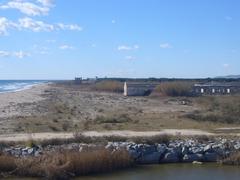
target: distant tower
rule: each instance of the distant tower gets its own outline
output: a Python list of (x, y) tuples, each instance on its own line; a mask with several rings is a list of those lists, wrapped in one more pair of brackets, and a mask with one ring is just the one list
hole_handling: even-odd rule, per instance
[(127, 87), (127, 82), (125, 82), (124, 85), (124, 96), (127, 96), (128, 95), (127, 90), (128, 90)]

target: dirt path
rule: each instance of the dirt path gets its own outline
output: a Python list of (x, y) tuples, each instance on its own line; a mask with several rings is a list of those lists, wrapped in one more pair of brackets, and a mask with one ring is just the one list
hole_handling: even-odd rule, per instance
[[(215, 135), (212, 133), (210, 133), (206, 131), (191, 129), (183, 129), (179, 130), (175, 129), (165, 129), (161, 131), (149, 131), (143, 132), (137, 131), (102, 131), (104, 132), (90, 131), (84, 132), (83, 134), (87, 136), (113, 136), (111, 135), (120, 136), (125, 136), (129, 137), (138, 136), (150, 136), (166, 134), (173, 135), (184, 135), (188, 136), (195, 135)], [(0, 135), (0, 141), (25, 141), (31, 139), (37, 140), (50, 139), (58, 138), (62, 139), (71, 138), (73, 137), (73, 133), (36, 133), (30, 134), (26, 133), (23, 133), (19, 134), (4, 134)]]

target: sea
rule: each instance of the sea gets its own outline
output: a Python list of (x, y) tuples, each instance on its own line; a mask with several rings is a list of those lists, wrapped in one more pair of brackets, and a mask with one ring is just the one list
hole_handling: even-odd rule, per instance
[(48, 83), (48, 81), (44, 80), (0, 80), (0, 93), (14, 92), (23, 90), (31, 88), (32, 86), (44, 83)]

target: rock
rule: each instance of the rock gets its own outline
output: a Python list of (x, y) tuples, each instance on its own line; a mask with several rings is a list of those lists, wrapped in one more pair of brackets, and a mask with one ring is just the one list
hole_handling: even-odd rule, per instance
[(215, 153), (208, 153), (208, 152), (204, 154), (203, 161), (208, 162), (216, 162), (218, 158), (218, 157), (217, 153), (213, 152)]
[(208, 144), (208, 145), (204, 147), (204, 152), (212, 152), (212, 144)]
[(188, 154), (189, 152), (189, 148), (187, 146), (183, 146), (182, 149), (181, 154), (182, 152), (182, 155)]
[(115, 148), (113, 143), (112, 142), (108, 142), (108, 143), (105, 147), (105, 149), (112, 150)]
[(134, 159), (136, 159), (140, 157), (141, 153), (136, 150), (132, 149), (129, 149), (128, 152), (130, 156)]
[(28, 155), (33, 155), (35, 150), (35, 148), (29, 148), (27, 151)]
[(179, 158), (177, 153), (175, 152), (169, 152), (165, 154), (163, 158), (163, 159), (160, 160), (160, 162), (165, 163), (175, 163), (179, 162)]
[(203, 164), (203, 162), (195, 161), (193, 161), (192, 164), (196, 164), (201, 165)]
[(147, 155), (157, 151), (156, 146), (154, 145), (144, 145), (142, 149), (141, 147), (141, 152), (145, 155)]
[(203, 159), (203, 155), (201, 154), (187, 154), (183, 156), (183, 162), (189, 162), (198, 161), (202, 161)]
[(204, 148), (200, 146), (201, 147), (197, 147), (195, 146), (191, 148), (191, 152), (194, 154), (202, 154), (204, 152)]
[(138, 163), (143, 164), (158, 164), (161, 156), (163, 154), (160, 152), (152, 152), (152, 153), (140, 156), (137, 160)]
[(234, 145), (234, 149), (236, 150), (240, 150), (240, 143), (238, 143)]
[(164, 144), (158, 144), (156, 148), (157, 151), (163, 154), (164, 153), (166, 152), (167, 146)]
[(42, 152), (38, 150), (34, 152), (34, 156), (37, 156), (35, 157), (42, 155)]

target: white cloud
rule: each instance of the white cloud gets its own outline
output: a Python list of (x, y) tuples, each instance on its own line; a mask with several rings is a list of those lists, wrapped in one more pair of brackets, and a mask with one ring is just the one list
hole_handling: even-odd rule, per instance
[(36, 21), (30, 18), (26, 17), (26, 18), (19, 19), (19, 22), (18, 27), (21, 29), (26, 29), (31, 30), (35, 32), (46, 31), (53, 31), (55, 29), (54, 25), (43, 23), (45, 22), (40, 21)]
[(172, 48), (172, 45), (168, 43), (162, 43), (161, 45), (160, 43), (160, 48), (167, 49), (168, 48)]
[(116, 20), (113, 20), (111, 21), (113, 25), (114, 24), (116, 23)]
[(9, 21), (7, 18), (3, 17), (0, 17), (0, 35), (7, 35), (8, 33), (8, 29), (13, 28), (17, 28), (17, 24), (12, 22), (13, 21)]
[(82, 31), (82, 27), (78, 26), (80, 25), (74, 24), (68, 24), (58, 23), (57, 25), (57, 29), (58, 28), (62, 30), (71, 30)]
[(9, 27), (9, 23), (7, 19), (3, 17), (0, 17), (0, 35), (6, 35), (7, 34), (7, 30)]
[(45, 0), (45, 1), (42, 0), (41, 3), (44, 6), (40, 6), (31, 2), (29, 2), (21, 0), (14, 0), (10, 1), (6, 4), (0, 6), (0, 9), (16, 9), (20, 11), (20, 12), (29, 16), (33, 16), (48, 15), (49, 10), (50, 10), (49, 6), (46, 6), (50, 1), (49, 2)]
[(79, 26), (75, 24), (62, 24), (64, 23), (56, 24), (49, 24), (42, 21), (37, 21), (29, 17), (21, 18), (16, 23), (11, 21), (4, 17), (0, 17), (0, 35), (7, 35), (9, 29), (22, 30), (29, 30), (35, 32), (40, 32), (45, 31), (49, 32), (52, 31), (65, 30), (78, 31), (83, 29)]
[(126, 56), (125, 59), (130, 60), (134, 60), (137, 59), (133, 56)]
[(230, 16), (225, 16), (224, 19), (228, 21), (231, 21), (233, 18)]
[(54, 0), (36, 0), (44, 6), (50, 7), (53, 6), (54, 2)]
[(30, 56), (30, 54), (22, 51), (17, 51), (19, 52), (14, 52), (13, 55), (14, 56), (21, 59), (25, 57)]
[(0, 51), (0, 57), (6, 57), (10, 55), (10, 53), (6, 51)]
[(69, 45), (63, 45), (59, 46), (59, 49), (66, 50), (70, 49), (74, 49), (74, 47)]
[(0, 57), (16, 57), (22, 59), (22, 58), (30, 56), (30, 54), (21, 50), (19, 51), (12, 52), (10, 51), (0, 51)]
[(139, 49), (139, 45), (128, 46), (124, 45), (120, 45), (120, 47), (119, 45), (117, 49), (120, 51), (127, 50), (127, 51), (131, 50), (135, 50)]

